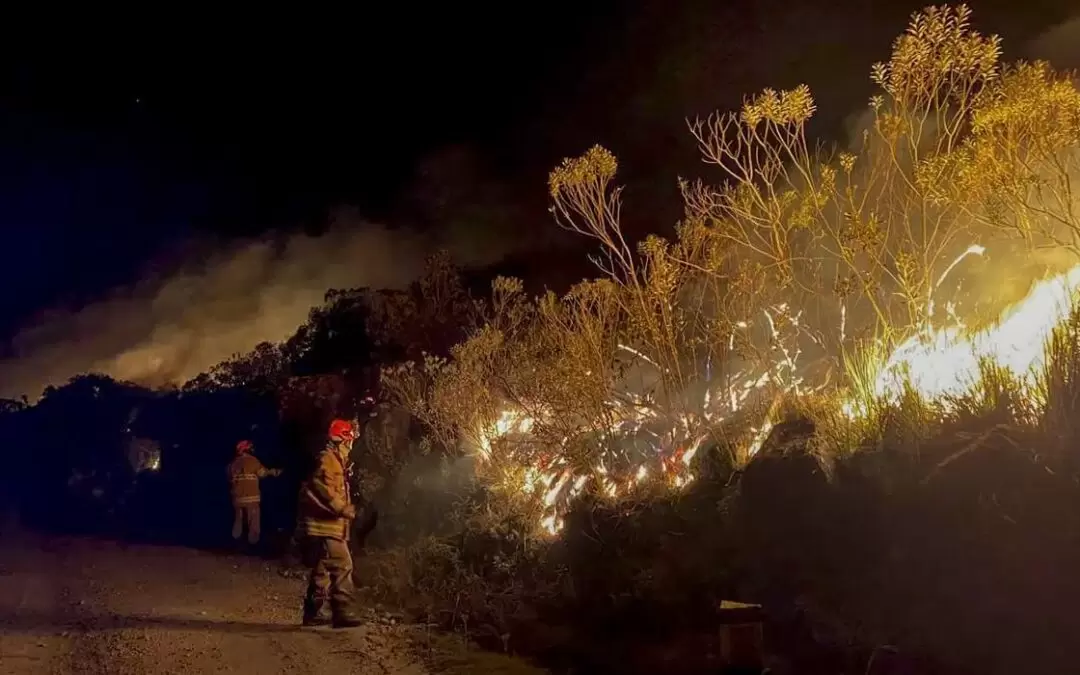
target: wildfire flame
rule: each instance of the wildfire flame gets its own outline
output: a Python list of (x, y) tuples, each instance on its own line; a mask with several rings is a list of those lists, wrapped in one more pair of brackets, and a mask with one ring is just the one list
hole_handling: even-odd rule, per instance
[[(872, 399), (895, 402), (909, 386), (927, 401), (943, 402), (969, 392), (979, 384), (983, 360), (1009, 370), (1023, 386), (1033, 390), (1038, 372), (1046, 361), (1046, 344), (1053, 330), (1067, 318), (1080, 283), (1080, 264), (1067, 272), (1034, 284), (1026, 297), (1001, 311), (995, 324), (973, 332), (958, 318), (954, 307), (947, 307), (948, 325), (936, 328), (927, 324), (896, 346), (872, 369), (876, 374), (869, 389)], [(710, 435), (704, 432), (686, 437), (696, 426), (683, 419), (666, 435), (651, 433), (655, 452), (615, 473), (610, 467), (629, 456), (615, 447), (610, 448), (596, 466), (580, 474), (560, 460), (529, 467), (519, 489), (527, 493), (539, 493), (544, 514), (539, 524), (547, 532), (554, 535), (562, 529), (567, 506), (593, 483), (599, 496), (615, 499), (656, 480), (679, 491), (694, 481), (690, 463)], [(803, 381), (798, 374), (799, 349), (788, 346), (776, 328), (780, 316), (797, 328), (800, 314), (791, 312), (786, 305), (779, 305), (762, 312), (776, 346), (776, 363), (764, 372), (740, 371), (726, 388), (706, 387), (699, 416), (709, 425), (715, 425), (742, 410), (755, 395), (769, 385), (778, 393), (762, 422), (750, 432), (745, 452), (751, 458), (762, 446), (774, 426), (783, 394), (802, 392)], [(615, 421), (603, 439), (630, 438), (661, 418), (659, 413), (643, 403), (641, 398), (627, 393), (609, 403)], [(480, 437), (478, 455), (490, 460), (498, 439), (515, 434), (528, 434), (535, 419), (517, 410), (507, 409)], [(979, 245), (970, 246), (948, 266), (934, 288), (938, 288), (966, 257), (985, 253)], [(841, 410), (851, 418), (866, 416), (865, 403), (849, 398), (841, 402)], [(644, 353), (626, 344), (618, 347), (659, 369), (658, 365)], [(846, 307), (841, 307), (840, 335), (846, 334), (848, 317)], [(927, 298), (927, 316), (934, 316), (934, 297)]]
[(1005, 309), (991, 327), (968, 335), (961, 322), (938, 330), (922, 332), (901, 343), (886, 360), (874, 385), (874, 394), (882, 400), (896, 400), (902, 391), (906, 380), (925, 399), (938, 401), (970, 392), (978, 383), (980, 376), (980, 361), (987, 361), (1009, 370), (1023, 386), (1032, 389), (1039, 370), (1045, 365), (1047, 341), (1053, 330), (1067, 318), (1080, 282), (1080, 265), (1065, 273), (1037, 283), (1023, 300)]

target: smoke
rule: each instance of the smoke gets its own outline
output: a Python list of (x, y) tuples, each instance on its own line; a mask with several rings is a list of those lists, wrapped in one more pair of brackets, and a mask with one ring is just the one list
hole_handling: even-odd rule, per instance
[(1027, 51), (1030, 58), (1046, 60), (1062, 69), (1080, 69), (1080, 16), (1076, 16), (1046, 31), (1032, 41), (1029, 45)]
[(106, 298), (74, 311), (55, 311), (22, 329), (11, 341), (12, 357), (0, 363), (0, 397), (37, 396), (48, 385), (60, 385), (79, 373), (98, 372), (148, 386), (178, 385), (234, 354), (249, 351), (260, 342), (285, 340), (305, 321), (311, 308), (322, 302), (327, 289), (360, 287), (401, 288), (419, 275), (428, 254), (444, 247), (460, 265), (477, 266), (494, 262), (510, 250), (509, 237), (492, 231), (460, 229), (439, 235), (423, 235), (415, 231), (396, 230), (365, 222), (346, 209), (335, 214), (325, 235), (282, 235), (223, 245), (212, 241), (190, 241), (181, 260), (156, 271), (152, 268), (143, 279), (130, 287), (114, 289)]

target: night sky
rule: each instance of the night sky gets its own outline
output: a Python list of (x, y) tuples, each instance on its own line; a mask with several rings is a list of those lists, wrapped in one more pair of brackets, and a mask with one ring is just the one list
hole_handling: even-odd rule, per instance
[(529, 113), (527, 107), (578, 42), (591, 17), (570, 17), (554, 5), (514, 10), (420, 10), (403, 2), (399, 11), (360, 12), (319, 17), (259, 17), (257, 26), (234, 20), (219, 26), (193, 18), (143, 29), (102, 21), (92, 29), (56, 36), (30, 50), (12, 50), (0, 81), (0, 223), (6, 234), (0, 275), (6, 287), (17, 284), (22, 292), (3, 296), (0, 323), (9, 330), (20, 316), (57, 301), (79, 304), (110, 285), (128, 281), (140, 262), (193, 229), (248, 236), (269, 228), (317, 227), (334, 203), (353, 202), (372, 218), (388, 218), (417, 158), (442, 143), (493, 137)]
[[(30, 318), (51, 307), (77, 308), (117, 286), (134, 283), (147, 262), (194, 236), (253, 237), (272, 229), (319, 231), (333, 207), (349, 203), (367, 218), (395, 227), (438, 228), (456, 216), (428, 205), (441, 188), (417, 179), (426, 158), (448, 146), (468, 149), (483, 163), (482, 175), (449, 208), (487, 194), (487, 216), (511, 228), (554, 228), (545, 209), (544, 177), (557, 160), (601, 141), (622, 158), (631, 232), (664, 231), (679, 217), (674, 178), (702, 172), (683, 118), (737, 105), (745, 93), (808, 82), (820, 103), (816, 132), (841, 141), (845, 119), (867, 100), (870, 63), (887, 57), (891, 40), (923, 2), (845, 0), (782, 2), (776, 0), (558, 1), (543, 3), (398, 3), (334, 14), (148, 17), (89, 20), (66, 32), (50, 28), (33, 47), (8, 48), (0, 75), (0, 222), (5, 240), (0, 250), (0, 334), (9, 336)], [(1075, 0), (971, 2), (979, 29), (1004, 35), (1007, 58), (1020, 57), (1027, 41), (1077, 10)]]

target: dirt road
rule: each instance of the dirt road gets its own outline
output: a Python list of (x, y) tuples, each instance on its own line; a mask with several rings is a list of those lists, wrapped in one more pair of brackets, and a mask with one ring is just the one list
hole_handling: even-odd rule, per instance
[(180, 548), (137, 546), (82, 539), (50, 539), (21, 535), (0, 537), (0, 673), (7, 675), (45, 674), (238, 673), (343, 673), (424, 675), (428, 673), (405, 639), (406, 628), (381, 620), (353, 630), (302, 629), (297, 626), (303, 581), (278, 575), (276, 567), (258, 559), (222, 556)]

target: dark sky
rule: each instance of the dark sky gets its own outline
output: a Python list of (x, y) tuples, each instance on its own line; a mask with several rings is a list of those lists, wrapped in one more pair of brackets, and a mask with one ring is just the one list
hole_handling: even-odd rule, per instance
[(532, 102), (573, 58), (595, 16), (616, 17), (615, 3), (598, 0), (585, 12), (560, 2), (531, 5), (446, 3), (378, 3), (379, 9), (327, 15), (252, 16), (224, 20), (189, 17), (137, 26), (98, 17), (85, 26), (10, 49), (0, 71), (0, 218), (5, 240), (0, 265), (0, 283), (22, 289), (0, 299), (0, 326), (9, 330), (19, 317), (58, 300), (78, 304), (110, 285), (128, 281), (139, 263), (171, 239), (188, 237), (191, 228), (245, 236), (272, 227), (296, 227), (321, 222), (329, 206), (346, 200), (374, 219), (387, 217), (417, 158), (437, 145), (460, 140), (483, 143), (526, 116)]
[[(866, 100), (870, 62), (886, 57), (890, 41), (922, 3), (897, 0), (654, 0), (556, 0), (543, 3), (370, 3), (374, 8), (324, 14), (120, 17), (95, 16), (66, 31), (51, 29), (6, 50), (0, 73), (0, 284), (0, 334), (8, 334), (35, 311), (58, 304), (79, 305), (117, 284), (131, 283), (143, 262), (196, 232), (248, 237), (271, 228), (316, 228), (335, 204), (351, 203), (371, 219), (415, 225), (411, 182), (418, 160), (447, 145), (464, 145), (478, 153), (508, 210), (531, 227), (545, 227), (544, 175), (558, 159), (601, 141), (622, 157), (636, 210), (633, 229), (667, 228), (678, 215), (673, 178), (699, 171), (683, 118), (738, 104), (743, 95), (764, 87), (809, 82), (820, 102), (822, 132), (838, 137), (844, 117)], [(1073, 0), (1033, 0), (1018, 6), (1008, 0), (973, 2), (978, 26), (1005, 34), (1007, 51), (1066, 16)]]

